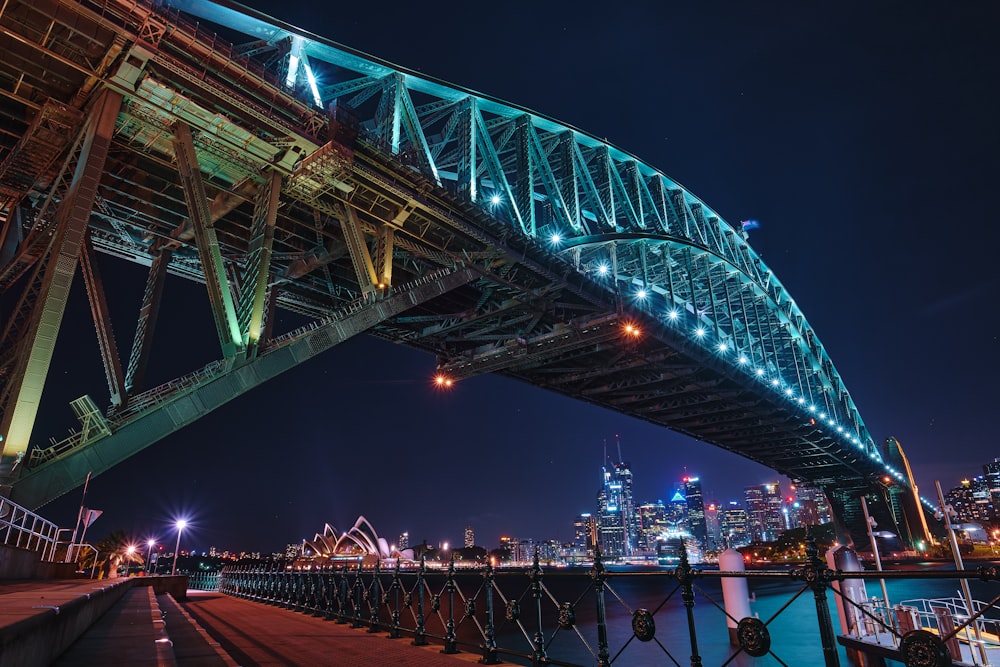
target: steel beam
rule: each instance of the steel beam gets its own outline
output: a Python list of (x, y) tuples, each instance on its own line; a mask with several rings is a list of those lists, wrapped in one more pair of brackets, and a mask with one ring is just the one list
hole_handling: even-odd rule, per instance
[(261, 336), (264, 311), (268, 288), (270, 272), (270, 264), (277, 210), (280, 201), (281, 175), (272, 171), (267, 181), (258, 190), (250, 232), (250, 239), (242, 292), (240, 296), (238, 317), (242, 342), (248, 357), (254, 356)]
[(0, 484), (9, 479), (27, 450), (66, 304), (113, 134), (123, 96), (105, 89), (90, 110), (80, 156), (66, 197), (59, 206), (55, 234), (46, 259), (40, 285), (12, 372), (4, 389), (6, 400), (0, 403), (4, 410), (0, 423), (2, 450), (0, 457)]
[(154, 246), (153, 254), (141, 303), (125, 379), (125, 388), (128, 393), (140, 391), (144, 388), (145, 374), (151, 351), (153, 336), (156, 327), (167, 271), (173, 251), (163, 246), (157, 250)]
[(111, 406), (120, 406), (124, 402), (126, 394), (125, 379), (108, 307), (102, 279), (90, 237), (88, 232), (81, 254), (81, 268), (91, 310), (110, 394)]
[(206, 195), (190, 127), (186, 123), (179, 122), (174, 125), (174, 137), (173, 144), (178, 172), (194, 231), (210, 302), (223, 354), (227, 358), (234, 358), (243, 347), (233, 299)]

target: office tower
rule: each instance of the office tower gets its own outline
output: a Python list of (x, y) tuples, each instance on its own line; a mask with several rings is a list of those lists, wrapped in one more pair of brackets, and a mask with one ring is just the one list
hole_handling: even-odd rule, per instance
[(475, 540), (474, 531), (471, 526), (466, 526), (464, 533), (464, 548), (470, 548), (475, 546)]
[(707, 530), (701, 483), (699, 477), (686, 477), (682, 480), (684, 487), (687, 510), (688, 525), (691, 535), (700, 542), (703, 547), (707, 544)]
[(726, 548), (735, 548), (749, 544), (751, 540), (748, 530), (748, 516), (744, 508), (736, 501), (730, 501), (719, 508), (719, 523), (722, 542)]
[(638, 519), (637, 548), (648, 551), (656, 549), (656, 540), (667, 530), (666, 510), (662, 501), (641, 504), (637, 509)]
[(785, 529), (786, 524), (783, 512), (783, 500), (778, 482), (745, 487), (745, 496), (748, 531), (753, 541), (774, 541)]

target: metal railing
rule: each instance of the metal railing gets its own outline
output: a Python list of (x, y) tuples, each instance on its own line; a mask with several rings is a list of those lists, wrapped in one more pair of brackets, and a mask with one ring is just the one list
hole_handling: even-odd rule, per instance
[(55, 524), (6, 498), (0, 497), (0, 535), (5, 545), (41, 552), (41, 560), (50, 562), (54, 560), (60, 528)]
[[(767, 664), (839, 666), (847, 649), (881, 655), (888, 651), (909, 667), (952, 663), (923, 661), (929, 656), (949, 655), (963, 664), (987, 664), (982, 655), (969, 657), (968, 628), (989, 609), (995, 609), (1000, 596), (981, 606), (975, 618), (953, 616), (953, 626), (899, 625), (894, 618), (840, 592), (844, 581), (887, 579), (978, 579), (984, 582), (1000, 581), (995, 567), (969, 571), (902, 570), (891, 572), (844, 572), (828, 568), (812, 547), (806, 562), (794, 568), (742, 572), (701, 570), (689, 566), (685, 556), (674, 570), (629, 572), (609, 571), (598, 556), (589, 572), (570, 572), (565, 568), (542, 569), (537, 559), (529, 568), (499, 569), (487, 564), (464, 568), (461, 563), (415, 563), (323, 565), (269, 563), (227, 566), (223, 571), (218, 589), (228, 595), (287, 608), (397, 638), (406, 635), (416, 644), (439, 643), (445, 653), (470, 650), (480, 654), (482, 665), (511, 662), (535, 665), (689, 664), (693, 666), (738, 664), (769, 655)], [(736, 619), (720, 591), (726, 579), (749, 579), (762, 589), (779, 592), (753, 601), (759, 612)], [(858, 627), (838, 639), (831, 610), (834, 602), (896, 639), (888, 645), (876, 643)]]
[(218, 591), (221, 577), (221, 573), (217, 571), (215, 572), (196, 572), (188, 574), (188, 590), (213, 591)]

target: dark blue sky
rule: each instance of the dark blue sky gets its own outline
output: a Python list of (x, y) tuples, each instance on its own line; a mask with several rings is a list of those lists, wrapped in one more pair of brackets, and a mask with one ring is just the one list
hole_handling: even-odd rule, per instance
[[(924, 495), (932, 497), (934, 478), (950, 487), (1000, 453), (994, 422), (1000, 373), (1000, 318), (992, 298), (1000, 287), (994, 259), (998, 243), (995, 197), (1000, 170), (997, 10), (991, 3), (800, 3), (508, 3), (478, 6), (470, 3), (344, 3), (318, 14), (315, 1), (259, 2), (251, 5), (294, 25), (430, 75), (527, 107), (608, 140), (672, 175), (728, 220), (759, 219), (750, 241), (789, 290), (830, 353), (874, 438), (897, 436), (910, 456)], [(108, 512), (91, 530), (160, 531), (174, 512), (191, 512), (195, 521), (190, 546), (270, 550), (311, 535), (329, 521), (343, 531), (362, 513), (391, 541), (403, 529), (419, 540), (458, 542), (467, 523), (488, 546), (501, 534), (567, 539), (574, 514), (593, 510), (604, 443), (621, 434), (624, 457), (632, 462), (641, 499), (666, 498), (685, 468), (702, 477), (708, 498), (740, 498), (742, 487), (776, 478), (769, 470), (671, 432), (500, 378), (473, 378), (446, 395), (429, 388), (434, 358), (364, 337), (336, 348), (95, 479), (89, 504)], [(179, 352), (189, 339), (213, 335), (202, 288), (174, 280), (167, 285), (174, 309), (157, 334), (155, 381), (168, 379), (182, 357), (185, 370), (197, 363)], [(61, 343), (56, 355), (94, 354), (91, 370), (50, 376), (71, 398), (103, 387), (83, 302), (76, 305), (75, 344)], [(42, 511), (70, 525), (80, 498), (76, 491)], [(119, 269), (133, 292), (120, 296), (125, 312), (135, 312), (142, 271)], [(35, 440), (53, 435), (40, 423)]]

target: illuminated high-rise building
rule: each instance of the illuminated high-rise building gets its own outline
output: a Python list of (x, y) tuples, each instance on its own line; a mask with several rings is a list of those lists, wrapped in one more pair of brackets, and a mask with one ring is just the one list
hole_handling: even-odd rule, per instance
[(474, 531), (471, 526), (466, 526), (464, 533), (464, 548), (470, 548), (475, 546), (475, 540)]
[(687, 505), (687, 501), (682, 489), (676, 489), (668, 504), (665, 506), (666, 512), (666, 522), (670, 530), (677, 532), (688, 532), (687, 513), (688, 509)]
[(721, 512), (721, 508), (717, 503), (711, 502), (705, 508), (705, 520), (708, 539), (707, 544), (707, 549), (716, 550), (722, 548), (724, 543), (721, 538), (720, 516)]
[(401, 551), (409, 548), (409, 536), (408, 532), (404, 532), (400, 534), (398, 541), (398, 549)]
[(730, 501), (719, 509), (719, 520), (721, 537), (723, 544), (726, 548), (735, 548), (749, 544), (751, 540), (748, 530), (748, 516), (744, 508), (736, 501)]
[(623, 513), (619, 504), (621, 500), (621, 485), (613, 480), (610, 471), (604, 469), (604, 484), (597, 496), (598, 511), (597, 516), (597, 522), (598, 542), (603, 556), (610, 558), (616, 558), (626, 555), (625, 546), (627, 534), (627, 520), (623, 517)]
[(589, 513), (581, 513), (574, 521), (574, 538), (573, 542), (574, 546), (585, 549), (587, 553), (592, 554), (596, 529), (596, 522), (594, 516)]
[(655, 550), (657, 539), (667, 530), (666, 511), (663, 501), (658, 501), (640, 504), (637, 508), (638, 521), (637, 540), (637, 548), (645, 550)]
[(783, 499), (778, 482), (745, 487), (745, 496), (748, 531), (753, 541), (773, 541), (787, 528), (783, 512)]
[(692, 536), (700, 542), (703, 547), (707, 545), (708, 540), (704, 506), (701, 483), (699, 477), (685, 477), (683, 481), (687, 511), (687, 518), (689, 530)]

